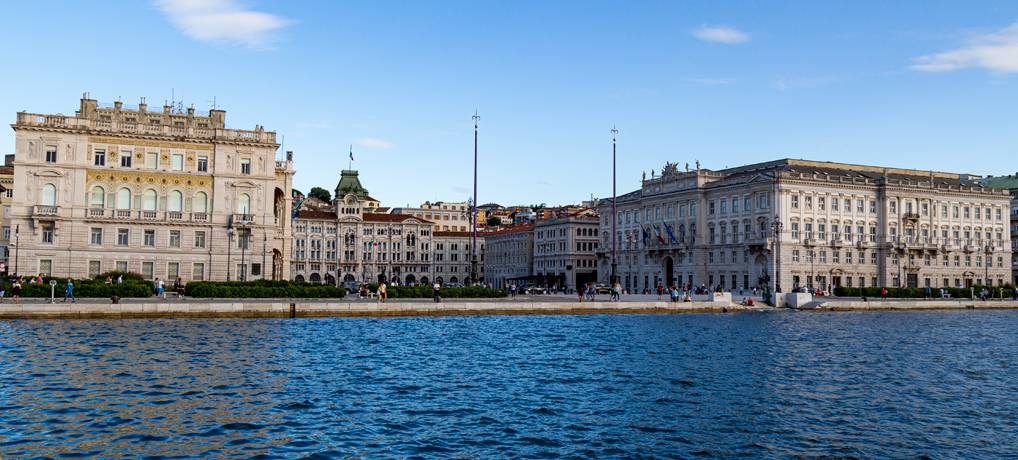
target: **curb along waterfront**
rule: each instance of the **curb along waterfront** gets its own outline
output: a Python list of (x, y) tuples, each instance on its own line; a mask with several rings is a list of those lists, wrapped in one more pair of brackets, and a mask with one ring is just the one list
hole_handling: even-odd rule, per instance
[[(136, 318), (159, 317), (349, 317), (418, 316), (528, 314), (603, 314), (632, 313), (645, 314), (779, 310), (765, 306), (745, 306), (723, 302), (583, 302), (472, 301), (434, 303), (429, 301), (380, 303), (347, 301), (315, 302), (274, 299), (269, 301), (202, 301), (188, 300), (155, 302), (133, 302), (116, 304), (93, 302), (84, 299), (76, 303), (58, 303), (0, 304), (0, 319), (31, 318)], [(861, 301), (845, 299), (826, 299), (804, 307), (803, 311), (906, 310), (973, 309), (1018, 309), (1018, 301), (932, 300)]]

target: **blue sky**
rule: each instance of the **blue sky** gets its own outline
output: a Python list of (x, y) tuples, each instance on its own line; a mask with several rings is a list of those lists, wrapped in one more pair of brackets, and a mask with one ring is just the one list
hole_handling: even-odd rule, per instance
[[(504, 204), (564, 204), (611, 195), (611, 127), (618, 127), (618, 193), (638, 188), (641, 172), (659, 171), (667, 161), (718, 169), (786, 157), (996, 175), (1018, 173), (1018, 79), (1018, 3), (1012, 2), (508, 2), (282, 2), (215, 0), (85, 2), (8, 2), (0, 19), (5, 61), (0, 110), (12, 124), (17, 111), (72, 114), (85, 91), (100, 101), (135, 103), (144, 95), (151, 106), (171, 98), (171, 88), (185, 104), (208, 110), (215, 96), (232, 128), (251, 129), (258, 123), (285, 136), (285, 149), (296, 152), (295, 187), (305, 192), (315, 185), (334, 189), (352, 144), (363, 184), (386, 206), (416, 205), (426, 200), (466, 200), (472, 187), (473, 111), (480, 113), (479, 201)], [(0, 133), (0, 153), (13, 153), (13, 130)]]

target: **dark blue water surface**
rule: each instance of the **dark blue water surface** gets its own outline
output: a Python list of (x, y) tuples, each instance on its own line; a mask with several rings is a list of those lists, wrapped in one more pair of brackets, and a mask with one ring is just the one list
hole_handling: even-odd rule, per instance
[(0, 458), (949, 458), (1015, 458), (1018, 454), (1018, 311), (926, 311), (922, 312), (778, 312), (727, 314), (421, 317), (411, 318), (51, 320), (0, 321)]

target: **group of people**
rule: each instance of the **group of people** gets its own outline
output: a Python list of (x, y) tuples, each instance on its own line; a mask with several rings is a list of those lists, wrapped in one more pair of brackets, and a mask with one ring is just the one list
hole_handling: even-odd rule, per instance
[[(657, 288), (658, 300), (662, 300), (662, 296), (666, 291), (670, 296), (670, 301), (675, 302), (683, 301), (688, 302), (692, 301), (690, 295), (698, 295), (725, 292), (722, 284), (715, 286), (712, 284), (709, 286), (703, 285), (695, 286), (690, 283), (684, 283), (680, 285), (674, 283), (666, 288), (659, 284)], [(756, 290), (754, 287), (753, 294), (756, 295)]]
[[(14, 278), (13, 277), (13, 281), (11, 293), (11, 297), (14, 304), (18, 304), (21, 293), (22, 288), (23, 278), (19, 276)], [(0, 281), (0, 304), (2, 304), (5, 293), (5, 285)], [(30, 282), (34, 283), (34, 279)], [(41, 282), (41, 276), (40, 278), (40, 284)]]
[[(156, 296), (165, 299), (166, 293), (165, 289), (166, 285), (165, 281), (157, 277), (154, 281), (154, 287), (156, 291)], [(173, 284), (173, 290), (178, 294), (178, 298), (183, 298), (185, 287), (181, 277), (177, 277)], [(118, 283), (122, 281), (122, 276), (118, 278)]]
[[(592, 282), (588, 282), (577, 287), (577, 293), (579, 302), (588, 301), (596, 301), (596, 298), (598, 286)], [(620, 295), (622, 291), (621, 286), (617, 281), (609, 289), (609, 301), (620, 302)]]

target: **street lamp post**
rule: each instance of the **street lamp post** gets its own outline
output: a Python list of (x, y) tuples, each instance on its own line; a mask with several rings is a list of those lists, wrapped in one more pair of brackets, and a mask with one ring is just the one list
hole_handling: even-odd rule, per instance
[(617, 212), (616, 175), (616, 145), (617, 129), (613, 126), (612, 132), (613, 136), (613, 184), (612, 213), (612, 232), (611, 236), (612, 244), (612, 256), (610, 282), (612, 286), (618, 282), (617, 263), (617, 255), (616, 246), (617, 242), (616, 233), (616, 227), (618, 216)]
[(985, 273), (984, 277), (985, 281), (985, 286), (992, 286), (988, 275), (988, 270), (992, 262), (992, 255), (994, 252), (993, 247), (988, 243), (985, 249), (986, 256), (985, 265)]
[(16, 241), (16, 261), (14, 273), (16, 277), (19, 273), (18, 268), (19, 253), (20, 249), (19, 239), (19, 235), (20, 223), (16, 227), (15, 235)]
[[(772, 222), (771, 229), (773, 235), (772, 244), (773, 272), (771, 277), (773, 280), (774, 286), (770, 293), (765, 290), (764, 295), (764, 301), (770, 300), (771, 293), (777, 293), (779, 288), (778, 277), (778, 252), (780, 236), (784, 225), (776, 214), (774, 221)], [(776, 306), (778, 302), (771, 302)], [(734, 282), (732, 287), (734, 290)]]
[(232, 238), (234, 231), (232, 227), (227, 229), (228, 237), (228, 246), (227, 244), (228, 249), (227, 270), (227, 281), (231, 281), (231, 266), (230, 268), (231, 260)]
[(242, 231), (240, 235), (238, 240), (241, 244), (242, 254), (242, 262), (241, 266), (242, 268), (241, 277), (240, 281), (247, 281), (247, 268), (245, 264), (245, 256), (247, 244), (247, 238), (246, 229), (247, 221), (242, 219)]
[(477, 157), (478, 123), (480, 118), (475, 110), (475, 115), (472, 117), (475, 122), (475, 140), (474, 163), (474, 173), (473, 196), (471, 226), (472, 233), (471, 256), (471, 263), (470, 274), (471, 282), (467, 284), (477, 283), (478, 274), (477, 269), (478, 265), (477, 252), (477, 235), (476, 231), (477, 227)]
[(266, 254), (268, 241), (267, 240), (267, 235), (263, 237), (263, 261), (261, 269), (261, 273), (262, 279), (265, 279), (264, 270), (265, 272), (266, 264)]
[[(903, 288), (905, 284), (902, 278), (902, 270), (903, 260), (899, 260), (898, 263), (899, 270), (898, 279), (899, 282), (898, 285), (899, 288)], [(907, 243), (903, 248), (903, 252), (902, 257), (907, 257), (908, 249)]]

